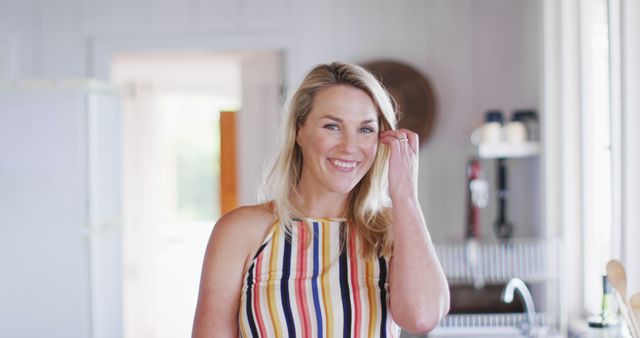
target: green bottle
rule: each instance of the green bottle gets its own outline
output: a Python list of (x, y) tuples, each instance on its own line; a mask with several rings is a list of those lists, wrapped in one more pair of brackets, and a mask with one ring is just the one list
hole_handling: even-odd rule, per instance
[(601, 308), (601, 314), (603, 322), (615, 322), (615, 314), (612, 307), (613, 301), (613, 289), (611, 285), (608, 280), (607, 275), (603, 275), (602, 279), (603, 291), (602, 301)]

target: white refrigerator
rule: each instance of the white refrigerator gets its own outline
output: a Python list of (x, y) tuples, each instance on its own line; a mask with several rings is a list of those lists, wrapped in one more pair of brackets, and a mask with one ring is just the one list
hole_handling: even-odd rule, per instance
[(116, 90), (108, 85), (90, 80), (0, 81), (0, 337), (15, 338), (29, 338), (122, 337), (122, 242), (121, 238), (122, 190), (122, 134), (121, 103)]

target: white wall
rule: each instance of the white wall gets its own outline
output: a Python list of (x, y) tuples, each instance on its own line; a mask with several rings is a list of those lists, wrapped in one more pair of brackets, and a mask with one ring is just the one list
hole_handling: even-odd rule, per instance
[[(289, 91), (293, 90), (304, 74), (315, 64), (336, 59), (353, 63), (384, 58), (398, 59), (413, 65), (429, 77), (437, 95), (438, 115), (432, 139), (421, 151), (421, 199), (435, 239), (458, 238), (463, 232), (465, 216), (464, 191), (464, 167), (471, 150), (468, 144), (468, 133), (481, 121), (484, 111), (491, 108), (511, 109), (523, 107), (538, 108), (540, 59), (540, 5), (538, 0), (416, 0), (388, 1), (384, 0), (316, 1), (268, 0), (263, 1), (163, 0), (58, 0), (54, 1), (12, 0), (0, 2), (0, 78), (108, 76), (109, 58), (119, 50), (139, 50), (164, 48), (185, 49), (281, 49), (284, 53), (284, 79)], [(535, 234), (539, 216), (537, 159), (510, 162), (513, 203), (509, 213), (519, 235)], [(484, 211), (484, 233), (491, 238), (495, 209)], [(494, 179), (493, 162), (484, 162), (490, 179)]]
[(636, 241), (640, 236), (640, 229), (638, 225), (640, 218), (640, 210), (637, 206), (640, 199), (640, 179), (637, 174), (640, 170), (640, 153), (636, 150), (640, 140), (640, 133), (637, 132), (637, 128), (640, 124), (640, 100), (637, 95), (640, 90), (640, 67), (636, 61), (640, 56), (640, 36), (633, 32), (638, 32), (640, 28), (640, 3), (633, 1), (626, 1), (623, 5), (623, 38), (624, 50), (622, 71), (625, 75), (623, 81), (624, 108), (623, 113), (623, 147), (624, 167), (622, 171), (623, 201), (622, 220), (624, 237), (622, 258), (626, 265), (629, 281), (628, 286), (629, 292), (640, 292), (640, 264), (632, 264), (640, 255), (640, 248)]
[[(465, 220), (464, 180), (466, 160), (473, 151), (469, 144), (469, 132), (482, 121), (485, 110), (496, 108), (509, 112), (515, 108), (538, 107), (538, 93), (540, 5), (537, 1), (514, 1), (485, 0), (481, 1), (430, 1), (428, 9), (427, 63), (425, 72), (433, 82), (438, 100), (438, 119), (433, 138), (422, 152), (421, 173), (421, 201), (426, 206), (428, 222), (437, 228), (433, 236), (437, 239), (460, 238)], [(516, 227), (516, 235), (527, 236), (537, 233), (539, 223), (537, 159), (512, 160), (507, 165), (511, 169), (509, 183), (512, 201), (509, 206), (508, 217)], [(496, 219), (495, 201), (496, 197), (493, 190), (488, 210), (483, 211), (483, 237), (493, 238), (493, 224)], [(495, 187), (495, 162), (482, 160), (486, 176)]]

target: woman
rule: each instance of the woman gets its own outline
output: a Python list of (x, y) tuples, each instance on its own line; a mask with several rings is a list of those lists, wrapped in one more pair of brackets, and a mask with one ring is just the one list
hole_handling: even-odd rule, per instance
[(395, 112), (388, 94), (371, 74), (359, 66), (337, 63), (315, 67), (306, 77), (292, 99), (280, 155), (267, 180), (267, 190), (272, 201), (265, 204), (241, 207), (223, 216), (215, 226), (205, 255), (199, 296), (192, 337), (399, 337), (398, 325), (412, 333), (430, 331), (448, 311), (449, 299), (447, 283), (435, 253), (417, 197), (418, 135), (405, 129), (397, 130)]

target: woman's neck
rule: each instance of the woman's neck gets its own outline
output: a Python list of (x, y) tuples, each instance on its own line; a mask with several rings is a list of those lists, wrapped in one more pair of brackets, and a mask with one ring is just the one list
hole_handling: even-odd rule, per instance
[[(300, 210), (304, 212), (306, 217), (313, 217), (341, 218), (345, 217), (345, 212), (348, 198), (348, 194), (332, 193), (321, 193), (305, 190), (303, 186), (299, 186), (297, 190), (302, 205), (299, 206)], [(298, 200), (296, 197), (294, 200)]]

